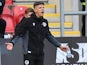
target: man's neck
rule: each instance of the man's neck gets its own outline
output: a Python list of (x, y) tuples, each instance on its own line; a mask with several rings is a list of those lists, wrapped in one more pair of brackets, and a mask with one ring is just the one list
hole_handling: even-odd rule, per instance
[(35, 13), (38, 19), (39, 18), (41, 17), (39, 15)]
[(43, 18), (43, 16), (39, 16), (37, 13), (36, 16), (38, 18)]

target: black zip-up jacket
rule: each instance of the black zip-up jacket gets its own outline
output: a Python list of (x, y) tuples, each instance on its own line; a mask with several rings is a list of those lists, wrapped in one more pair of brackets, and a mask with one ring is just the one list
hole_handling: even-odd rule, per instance
[(5, 3), (5, 0), (0, 0), (0, 16), (2, 14)]
[(15, 34), (15, 36), (12, 41), (14, 44), (16, 39), (17, 41), (16, 37), (17, 39), (17, 36), (23, 36), (26, 30), (30, 31), (29, 32), (29, 36), (28, 45), (28, 50), (32, 52), (33, 53), (38, 53), (43, 52), (44, 43), (43, 42), (46, 37), (48, 40), (49, 41), (55, 45), (55, 46), (60, 47), (60, 43), (58, 42), (57, 41), (51, 34), (49, 30), (48, 23), (48, 21), (42, 17), (43, 18), (39, 18), (35, 16), (37, 15), (33, 14), (32, 13), (31, 17), (26, 19), (27, 18), (23, 18), (21, 24), (20, 22), (16, 29)]
[(6, 21), (0, 18), (0, 38), (4, 38), (5, 31), (6, 25)]

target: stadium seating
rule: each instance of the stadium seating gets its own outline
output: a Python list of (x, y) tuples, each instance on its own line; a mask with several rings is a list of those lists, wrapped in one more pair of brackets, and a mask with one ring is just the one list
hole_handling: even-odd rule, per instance
[(1, 14), (7, 14), (11, 15), (11, 10), (7, 7), (9, 6), (4, 6), (3, 13)]
[[(55, 7), (57, 6), (55, 4), (57, 3), (53, 4), (50, 2), (46, 2), (49, 0), (39, 0), (45, 2), (45, 10), (44, 19), (45, 17), (48, 21), (49, 27), (52, 34), (56, 37), (60, 37), (61, 36), (60, 27), (60, 13), (56, 13), (56, 9), (61, 10)], [(20, 22), (24, 15), (24, 13), (27, 7), (28, 8), (30, 7), (33, 8), (32, 2), (33, 3), (38, 0), (15, 0), (15, 1), (14, 5), (15, 3), (15, 7), (13, 7), (12, 12), (13, 10), (13, 15), (14, 21), (14, 23), (15, 21), (14, 26), (18, 24)], [(65, 16), (67, 17), (65, 17), (64, 28), (64, 38), (66, 36), (70, 37), (68, 36), (73, 36), (71, 37), (76, 36), (80, 36), (80, 31), (78, 30), (74, 31), (76, 30), (73, 30), (74, 23), (73, 22), (72, 17)], [(7, 14), (11, 14), (10, 10), (9, 12), (5, 12), (8, 10), (6, 10), (2, 13)], [(58, 5), (57, 7), (59, 7)]]
[[(49, 27), (52, 34), (53, 35), (56, 37), (60, 37), (61, 36), (60, 27), (60, 14), (56, 13), (57, 14), (53, 13), (48, 13), (44, 14), (44, 19), (45, 17), (48, 21)], [(64, 24), (64, 37), (71, 37), (69, 36), (74, 37), (82, 35), (80, 33), (80, 31), (74, 31), (72, 30), (73, 26), (73, 22), (71, 21), (65, 21)]]
[(17, 22), (17, 24), (21, 21), (24, 16), (24, 14), (20, 14), (16, 20)]
[(13, 5), (13, 0), (5, 0), (5, 5)]
[[(54, 4), (45, 4), (45, 13), (55, 13), (56, 11), (55, 12), (56, 5)], [(19, 4), (16, 6), (25, 6), (29, 8), (33, 8), (33, 5), (27, 4)]]
[(44, 13), (44, 18), (45, 18), (50, 22), (54, 22), (52, 21), (56, 22), (60, 21), (60, 14), (54, 13), (46, 13), (45, 15)]
[[(49, 22), (48, 24), (50, 28), (58, 28), (56, 29), (60, 28), (60, 22)], [(64, 24), (64, 28), (70, 28), (68, 29), (72, 28), (73, 24), (72, 26), (72, 22), (65, 22)]]
[(48, 0), (15, 0), (15, 4), (32, 4), (37, 1), (41, 1), (45, 3), (48, 3)]
[[(24, 0), (27, 1), (49, 1), (47, 0)], [(22, 0), (16, 0), (19, 1), (24, 1)]]
[(13, 17), (14, 16), (4, 14), (0, 17), (3, 18), (6, 22), (6, 28), (5, 32), (6, 34), (9, 33), (14, 33), (14, 25), (13, 20), (14, 22)]
[(13, 13), (14, 19), (17, 25), (19, 22), (18, 20), (19, 16), (20, 16), (24, 14), (26, 9), (28, 8), (24, 6), (15, 6), (13, 9)]
[[(80, 36), (80, 31), (64, 31), (64, 37), (76, 37)], [(59, 31), (51, 31), (51, 34), (56, 37), (60, 37), (61, 36), (61, 32)]]
[[(80, 31), (73, 31), (72, 28), (73, 25), (72, 22), (65, 22), (64, 25), (64, 37), (73, 37), (80, 36)], [(60, 22), (49, 22), (48, 24), (51, 32), (53, 36), (58, 37), (62, 36), (61, 35), (60, 28)]]

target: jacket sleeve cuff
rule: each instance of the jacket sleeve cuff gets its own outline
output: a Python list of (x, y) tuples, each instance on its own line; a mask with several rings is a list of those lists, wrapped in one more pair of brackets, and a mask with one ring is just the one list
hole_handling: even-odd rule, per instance
[(14, 37), (11, 41), (12, 44), (14, 45), (20, 37), (19, 36), (15, 36), (17, 37)]

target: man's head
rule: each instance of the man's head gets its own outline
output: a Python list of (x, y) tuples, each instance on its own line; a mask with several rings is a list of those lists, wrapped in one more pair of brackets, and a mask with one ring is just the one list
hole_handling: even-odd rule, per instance
[(27, 8), (25, 11), (25, 17), (28, 18), (29, 18), (34, 11), (32, 8)]
[(44, 3), (40, 1), (39, 2), (35, 2), (33, 6), (34, 7), (34, 11), (37, 17), (43, 17), (44, 13)]

